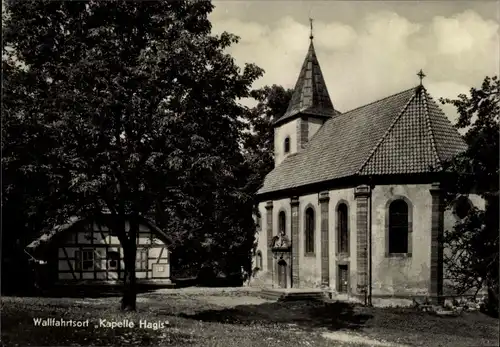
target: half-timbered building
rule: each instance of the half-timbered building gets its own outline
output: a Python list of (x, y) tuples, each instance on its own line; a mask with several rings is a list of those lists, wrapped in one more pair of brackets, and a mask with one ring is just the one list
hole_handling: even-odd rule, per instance
[[(28, 245), (26, 249), (27, 254), (35, 260), (45, 264), (47, 275), (51, 277), (50, 282), (58, 284), (79, 283), (87, 283), (91, 284), (102, 283), (114, 284), (124, 279), (124, 252), (117, 236), (112, 233), (105, 225), (92, 218), (84, 219), (73, 217), (67, 224), (56, 227)], [(137, 234), (136, 277), (138, 283), (161, 284), (170, 284), (170, 266), (169, 251), (167, 247), (168, 241), (167, 235), (149, 220), (143, 219), (139, 225), (139, 230)], [(125, 227), (126, 232), (130, 231), (130, 223), (126, 220)]]

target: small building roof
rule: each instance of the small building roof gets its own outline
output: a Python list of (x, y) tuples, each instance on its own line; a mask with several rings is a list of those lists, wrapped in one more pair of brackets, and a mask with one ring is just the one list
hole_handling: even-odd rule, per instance
[(44, 230), (42, 235), (33, 241), (27, 246), (26, 245), (26, 250), (35, 250), (41, 246), (46, 244), (50, 242), (55, 236), (69, 229), (82, 220), (81, 218), (75, 216), (71, 216), (66, 223), (59, 225), (54, 226), (52, 229), (48, 229)]
[(461, 136), (423, 86), (420, 85), (331, 118), (325, 123), (311, 139), (308, 145), (303, 151), (290, 155), (278, 166), (267, 175), (258, 195), (346, 177), (394, 174), (413, 174), (440, 171), (443, 162), (455, 155), (466, 150), (467, 146)]
[[(41, 248), (49, 245), (53, 242), (56, 237), (62, 234), (67, 231), (73, 227), (77, 224), (84, 221), (92, 220), (92, 217), (86, 218), (71, 216), (65, 224), (57, 225), (50, 229), (45, 230), (41, 236), (36, 239), (26, 246), (25, 250), (31, 255), (35, 252), (39, 252)], [(164, 242), (168, 242), (170, 237), (159, 228), (147, 217), (141, 216), (144, 225), (147, 225), (151, 230), (154, 233)], [(110, 216), (110, 214), (103, 213), (106, 216)]]

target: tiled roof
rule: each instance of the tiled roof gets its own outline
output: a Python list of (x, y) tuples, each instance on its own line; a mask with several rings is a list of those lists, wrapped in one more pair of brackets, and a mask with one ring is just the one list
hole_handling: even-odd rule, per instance
[(283, 116), (277, 120), (275, 124), (281, 123), (300, 114), (318, 116), (328, 118), (338, 113), (334, 108), (327, 89), (319, 63), (317, 58), (312, 39), (307, 54), (304, 61), (297, 80), (292, 97), (287, 110)]
[(433, 99), (429, 96), (424, 87), (418, 86), (339, 115), (328, 120), (313, 137), (303, 151), (289, 156), (278, 166), (266, 176), (263, 187), (257, 192), (261, 194), (351, 176), (424, 173), (439, 170), (443, 161), (466, 149), (466, 145), (456, 130)]
[(32, 250), (36, 249), (42, 245), (49, 243), (55, 236), (67, 230), (75, 225), (83, 219), (75, 216), (71, 216), (66, 224), (56, 225), (54, 228), (45, 230), (43, 234), (38, 238), (29, 244), (25, 249)]

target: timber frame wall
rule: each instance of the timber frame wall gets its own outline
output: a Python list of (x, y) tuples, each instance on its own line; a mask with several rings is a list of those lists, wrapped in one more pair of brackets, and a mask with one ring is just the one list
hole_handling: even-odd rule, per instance
[[(65, 236), (61, 238), (57, 247), (58, 256), (57, 261), (58, 281), (79, 281), (83, 280), (110, 281), (116, 281), (124, 278), (124, 253), (117, 237), (111, 234), (105, 226), (101, 226), (91, 222), (85, 221), (77, 224), (65, 232)], [(170, 275), (169, 252), (164, 243), (158, 239), (148, 226), (141, 224), (137, 236), (136, 276), (138, 281), (145, 280), (168, 280)], [(83, 269), (83, 255), (85, 251), (93, 251), (93, 267), (87, 270)], [(111, 267), (109, 263), (116, 260), (116, 267)], [(120, 257), (111, 257), (114, 251)], [(141, 251), (145, 253), (142, 259)], [(81, 266), (77, 265), (78, 260)]]

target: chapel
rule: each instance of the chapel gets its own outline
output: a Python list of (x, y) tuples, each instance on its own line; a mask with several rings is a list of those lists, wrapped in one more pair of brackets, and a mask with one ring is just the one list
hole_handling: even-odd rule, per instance
[(423, 73), (419, 72), (420, 83), (414, 87), (346, 112), (337, 111), (329, 95), (316, 53), (311, 33), (309, 47), (298, 77), (287, 112), (274, 123), (274, 147), (275, 167), (266, 177), (258, 193), (257, 244), (254, 260), (255, 273), (253, 283), (265, 288), (322, 288), (330, 292), (379, 297), (427, 297), (433, 300), (442, 296), (446, 281), (443, 266), (443, 245), (440, 238), (446, 228), (450, 228), (473, 206), (484, 209), (484, 201), (477, 195), (469, 194), (458, 200), (459, 206), (445, 207), (443, 199), (443, 163), (466, 149), (465, 142), (422, 83)]

